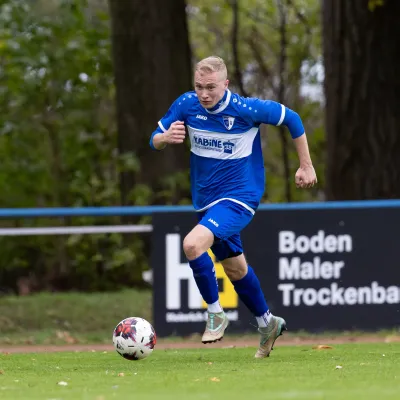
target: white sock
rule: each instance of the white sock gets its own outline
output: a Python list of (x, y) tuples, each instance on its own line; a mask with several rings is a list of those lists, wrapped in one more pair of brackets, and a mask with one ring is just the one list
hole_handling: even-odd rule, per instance
[(268, 311), (261, 316), (256, 317), (257, 322), (259, 327), (267, 327), (269, 322), (270, 322), (271, 316), (272, 318), (272, 313), (269, 311)]
[(215, 302), (211, 304), (208, 304), (208, 312), (213, 313), (218, 313), (223, 312), (223, 310), (218, 299), (218, 301)]

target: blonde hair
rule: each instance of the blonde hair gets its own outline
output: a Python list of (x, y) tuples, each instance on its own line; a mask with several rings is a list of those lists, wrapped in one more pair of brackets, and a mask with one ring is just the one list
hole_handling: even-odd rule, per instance
[(223, 59), (217, 56), (212, 56), (205, 58), (200, 61), (196, 64), (196, 71), (200, 72), (209, 73), (218, 72), (222, 73), (223, 79), (227, 79), (227, 68)]

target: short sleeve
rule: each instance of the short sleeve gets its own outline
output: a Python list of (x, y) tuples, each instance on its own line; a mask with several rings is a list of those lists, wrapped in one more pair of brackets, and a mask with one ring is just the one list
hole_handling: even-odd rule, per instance
[(284, 120), (286, 110), (285, 106), (277, 102), (269, 100), (263, 100), (256, 98), (248, 98), (243, 100), (243, 112), (256, 124), (268, 124), (277, 126), (281, 125)]
[(280, 103), (268, 100), (261, 100), (257, 98), (249, 98), (243, 99), (242, 108), (242, 115), (244, 115), (252, 121), (256, 126), (262, 123), (277, 126), (285, 126), (288, 128), (293, 139), (297, 138), (305, 133), (304, 127), (300, 116), (294, 111)]
[(155, 135), (159, 133), (163, 133), (167, 131), (173, 122), (177, 121), (181, 121), (185, 122), (186, 118), (186, 114), (189, 104), (190, 100), (193, 99), (193, 94), (189, 93), (180, 96), (170, 107), (166, 114), (158, 121), (158, 125), (155, 131), (152, 133), (149, 144), (152, 149), (156, 150), (153, 143), (153, 139)]
[(185, 121), (185, 115), (186, 103), (188, 100), (187, 95), (182, 95), (176, 100), (174, 102), (171, 106), (167, 112), (158, 122), (158, 126), (161, 130), (163, 132), (167, 131), (172, 123), (176, 121)]

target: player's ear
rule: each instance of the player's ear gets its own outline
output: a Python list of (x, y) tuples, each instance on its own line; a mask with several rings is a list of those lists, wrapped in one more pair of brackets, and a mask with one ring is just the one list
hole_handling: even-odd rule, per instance
[(227, 79), (225, 82), (225, 89), (227, 89), (229, 84), (229, 80)]

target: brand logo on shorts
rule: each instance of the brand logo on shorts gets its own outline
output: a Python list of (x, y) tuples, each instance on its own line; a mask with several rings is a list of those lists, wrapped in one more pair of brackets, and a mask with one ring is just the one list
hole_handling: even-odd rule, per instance
[(219, 224), (211, 218), (207, 220), (209, 221), (208, 222), (212, 223), (214, 226), (219, 227)]

